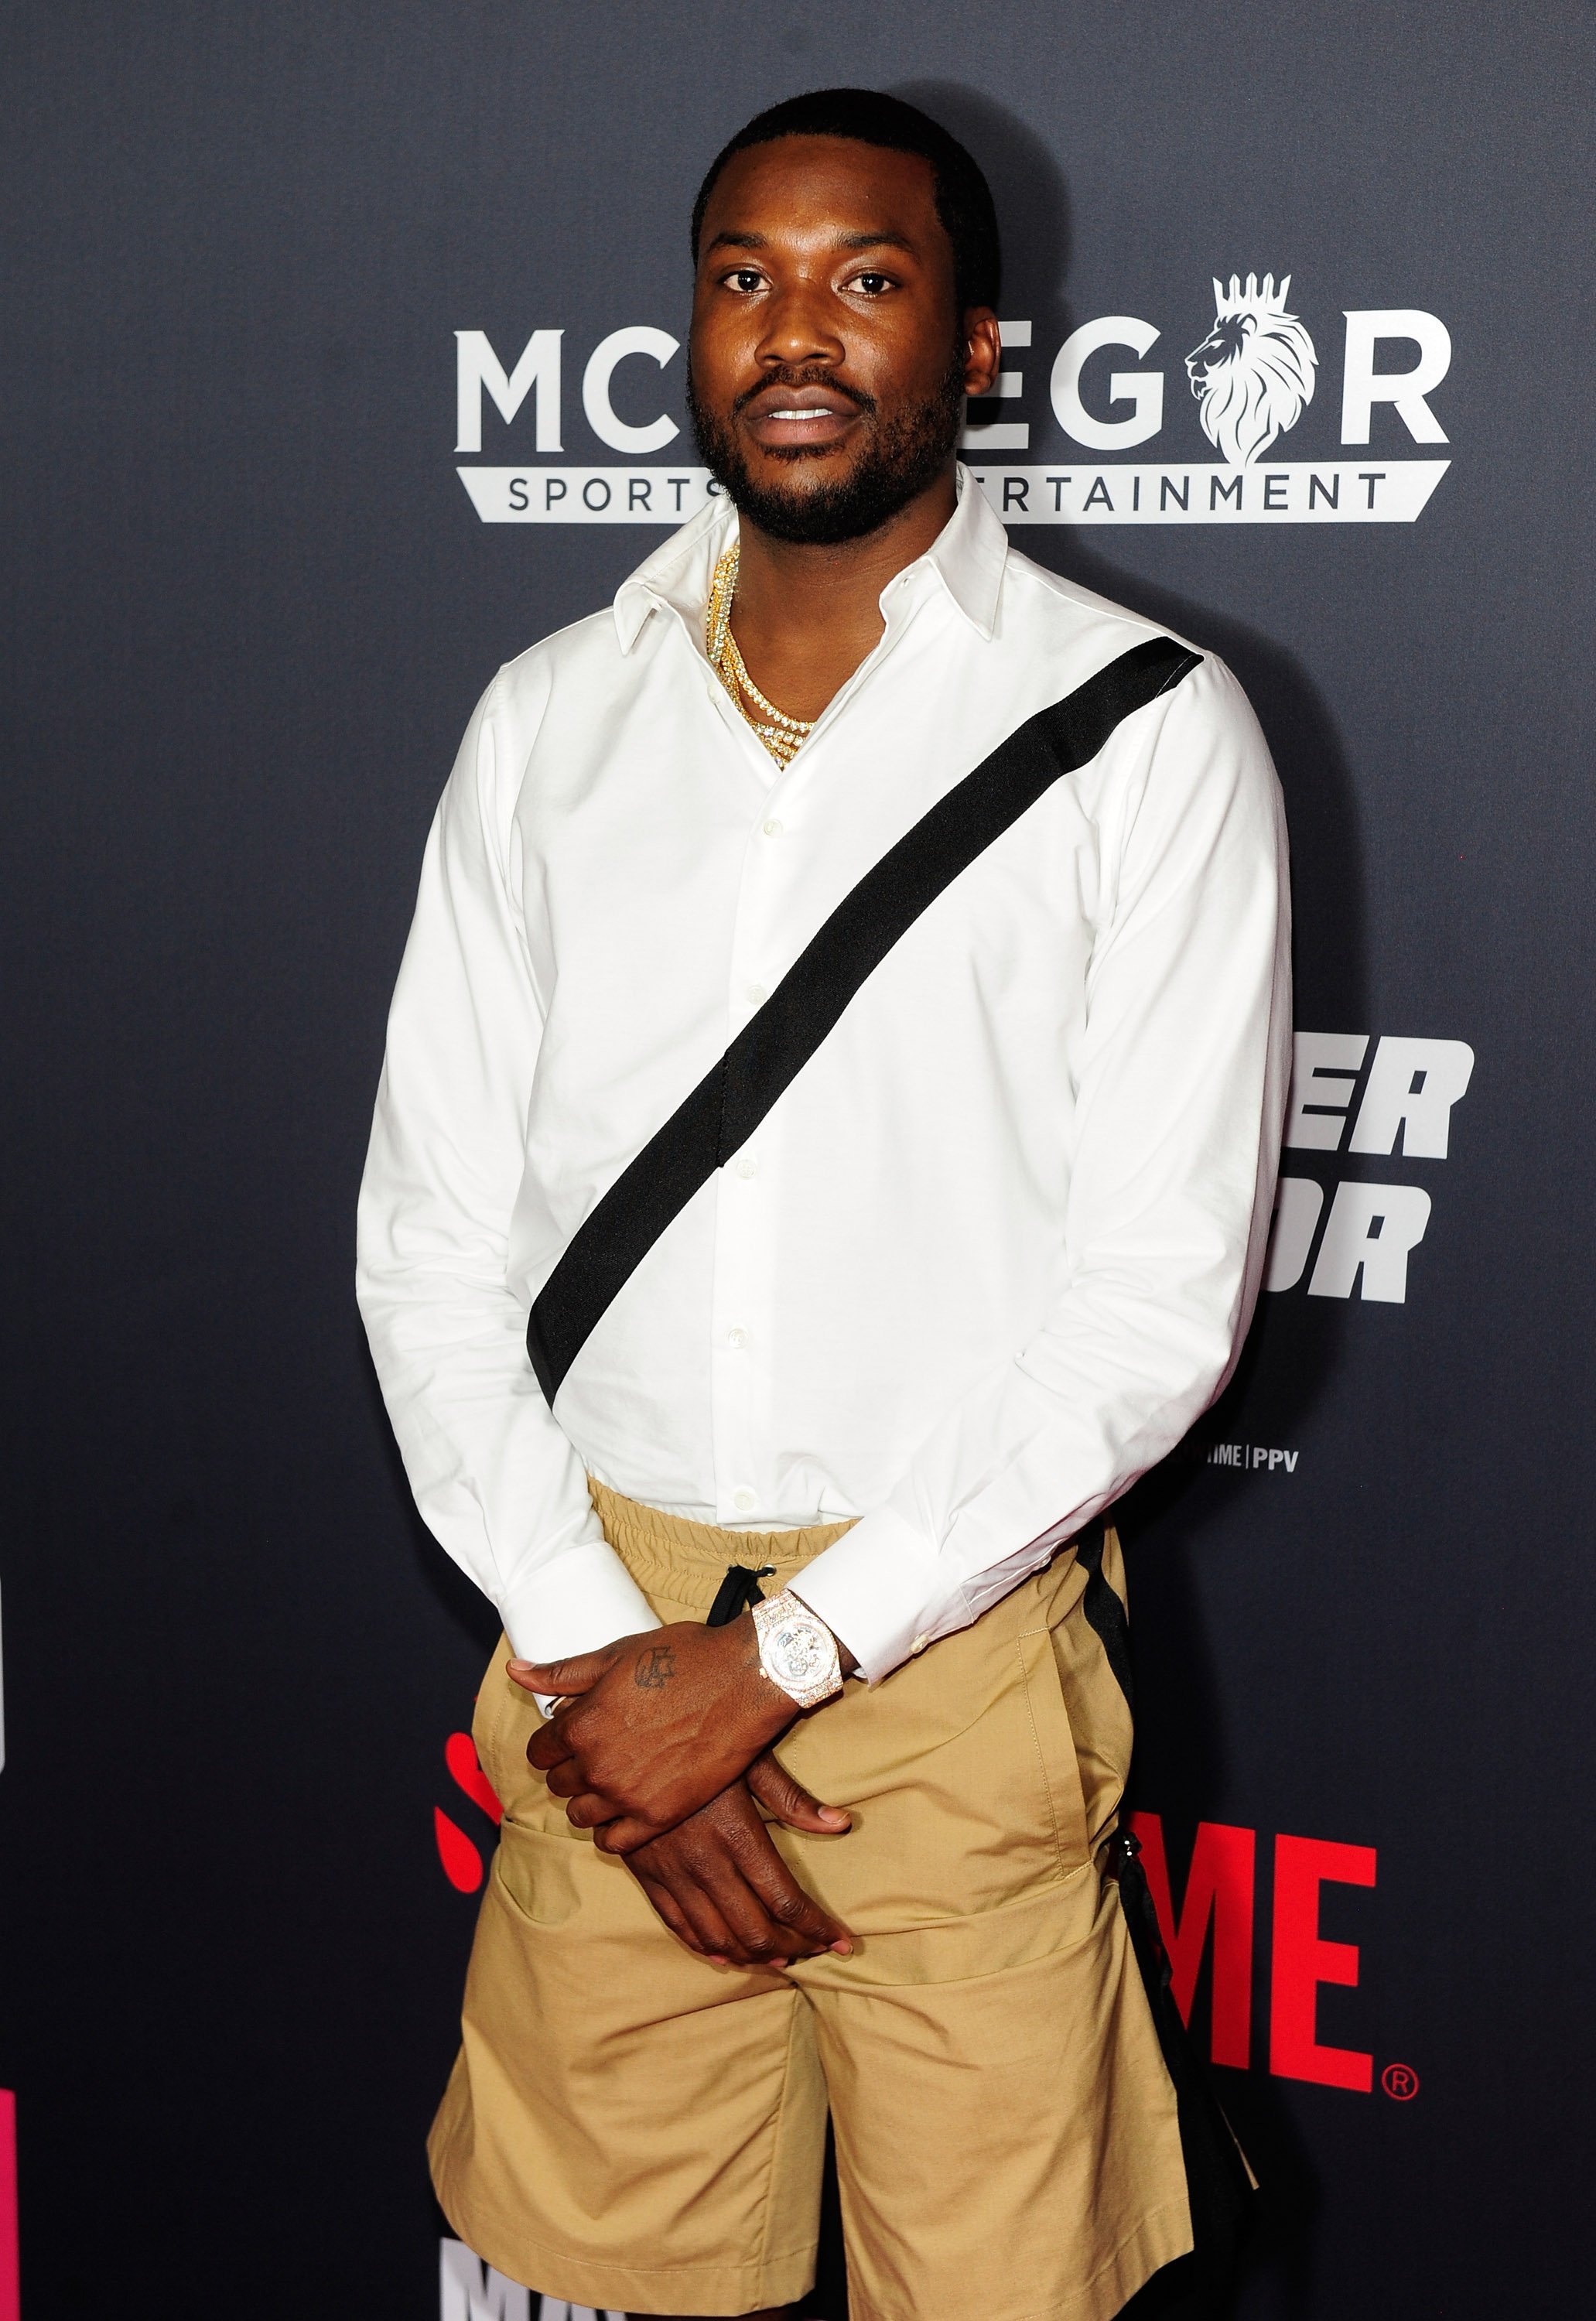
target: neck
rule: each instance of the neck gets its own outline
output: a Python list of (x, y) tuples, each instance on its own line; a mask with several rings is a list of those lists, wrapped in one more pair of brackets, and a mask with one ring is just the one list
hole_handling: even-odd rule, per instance
[(890, 579), (929, 550), (953, 513), (957, 499), (953, 466), (878, 531), (857, 540), (825, 545), (777, 541), (743, 520), (733, 629), (752, 676), (776, 705), (792, 716), (814, 720), (879, 642), (884, 627), (878, 600)]

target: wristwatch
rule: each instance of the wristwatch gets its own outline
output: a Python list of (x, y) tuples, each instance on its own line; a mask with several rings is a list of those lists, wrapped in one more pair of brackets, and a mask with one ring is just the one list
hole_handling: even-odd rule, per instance
[(785, 1589), (774, 1597), (756, 1602), (752, 1607), (762, 1667), (765, 1675), (804, 1709), (819, 1704), (842, 1690), (843, 1681), (837, 1643), (830, 1630), (801, 1600)]

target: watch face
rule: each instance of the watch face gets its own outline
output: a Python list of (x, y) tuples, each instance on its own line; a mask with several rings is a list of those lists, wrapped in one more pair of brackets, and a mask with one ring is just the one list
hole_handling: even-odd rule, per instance
[(818, 1623), (811, 1619), (788, 1619), (775, 1625), (768, 1640), (771, 1661), (782, 1683), (799, 1688), (814, 1681), (829, 1666), (829, 1637)]

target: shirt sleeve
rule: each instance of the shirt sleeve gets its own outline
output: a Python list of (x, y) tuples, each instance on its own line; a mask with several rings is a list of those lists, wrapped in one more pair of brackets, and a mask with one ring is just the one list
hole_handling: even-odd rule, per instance
[(1269, 751), (1239, 686), (1210, 659), (1121, 729), (1102, 796), (1105, 875), (1078, 1066), (1061, 1291), (1035, 1335), (963, 1397), (931, 1432), (887, 1498), (807, 1567), (794, 1589), (850, 1648), (872, 1683), (912, 1652), (975, 1620), (1174, 1447), (1229, 1379), (1257, 1297), (1269, 1229), (1290, 1064), (1290, 924), (1284, 817)]
[(542, 1397), (525, 1348), (526, 1307), (506, 1284), (509, 1228), (525, 1161), (524, 1125), (543, 1024), (506, 868), (518, 768), (497, 744), (494, 715), (502, 683), (497, 679), (473, 717), (430, 832), (415, 913), (394, 998), (359, 1212), (357, 1292), (382, 1391), (418, 1508), (440, 1543), (494, 1601), (517, 1653), (543, 1661), (596, 1648), (619, 1635), (660, 1625), (605, 1537), (589, 1499), (584, 1466)]

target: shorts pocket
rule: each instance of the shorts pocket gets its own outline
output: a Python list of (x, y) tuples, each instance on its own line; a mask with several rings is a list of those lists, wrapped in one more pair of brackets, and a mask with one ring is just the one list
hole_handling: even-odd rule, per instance
[(501, 1896), (520, 1917), (543, 1928), (566, 1925), (576, 1917), (588, 1901), (597, 1863), (614, 1868), (625, 1880), (625, 1864), (597, 1853), (588, 1839), (574, 1843), (506, 1818), (492, 1871)]
[(560, 1801), (551, 1796), (543, 1776), (528, 1763), (525, 1752), (529, 1741), (544, 1722), (533, 1697), (508, 1677), (506, 1665), (513, 1652), (507, 1639), (502, 1635), (479, 1686), (471, 1734), (480, 1766), (501, 1805), (506, 1823), (575, 1838)]
[(1016, 1639), (1037, 1757), (1038, 1771), (1061, 1870), (1068, 1874), (1081, 1868), (1090, 1857), (1084, 1796), (1076, 1746), (1049, 1627), (1041, 1625), (1022, 1632)]

